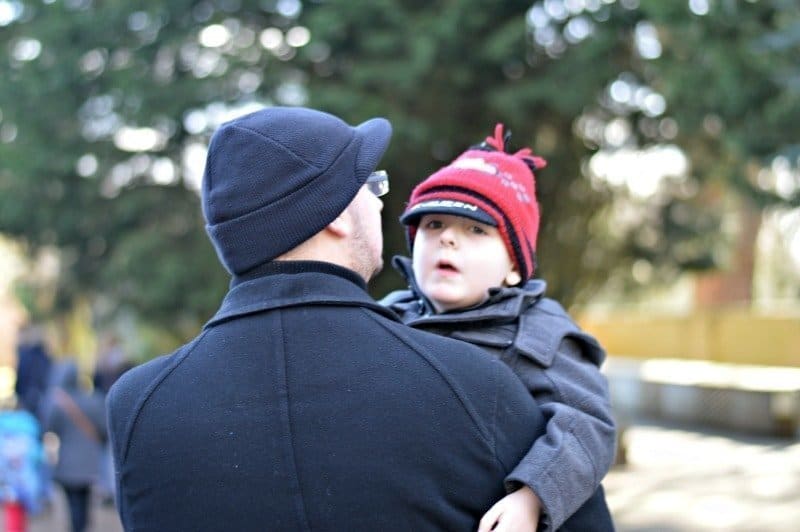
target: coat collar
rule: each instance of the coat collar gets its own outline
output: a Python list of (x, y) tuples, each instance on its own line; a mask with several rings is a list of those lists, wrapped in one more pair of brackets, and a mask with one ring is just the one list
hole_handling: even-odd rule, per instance
[(232, 279), (230, 288), (218, 311), (204, 327), (207, 328), (219, 323), (239, 316), (277, 308), (305, 305), (316, 306), (355, 306), (368, 308), (398, 322), (397, 316), (391, 311), (375, 302), (366, 291), (366, 284), (361, 277), (351, 270), (327, 262), (307, 261), (273, 261)]
[(432, 306), (419, 289), (417, 282), (414, 276), (411, 260), (407, 257), (395, 256), (392, 261), (393, 266), (405, 277), (409, 285), (411, 298), (398, 304), (415, 303), (418, 315), (410, 321), (405, 320), (408, 325), (467, 322), (505, 320), (511, 320), (522, 315), (525, 309), (545, 295), (546, 283), (542, 280), (530, 280), (521, 287), (499, 287), (490, 289), (488, 300), (475, 307), (437, 314), (432, 311)]

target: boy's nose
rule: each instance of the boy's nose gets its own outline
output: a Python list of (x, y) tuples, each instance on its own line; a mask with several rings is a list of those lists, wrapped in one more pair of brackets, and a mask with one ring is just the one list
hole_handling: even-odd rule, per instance
[(445, 246), (454, 246), (456, 242), (454, 232), (451, 228), (447, 228), (440, 233), (440, 243)]

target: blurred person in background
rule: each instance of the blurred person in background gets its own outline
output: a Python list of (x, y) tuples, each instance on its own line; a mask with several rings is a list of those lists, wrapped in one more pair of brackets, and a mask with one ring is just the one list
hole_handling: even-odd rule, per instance
[(40, 327), (28, 323), (20, 330), (17, 347), (17, 366), (15, 386), (15, 393), (21, 406), (34, 415), (38, 414), (41, 400), (47, 387), (51, 363), (51, 359), (46, 346), (43, 332)]
[(89, 504), (92, 487), (98, 482), (103, 444), (107, 440), (105, 405), (103, 395), (98, 393), (88, 393), (79, 386), (78, 366), (72, 360), (55, 364), (51, 372), (50, 386), (42, 403), (41, 417), (43, 421), (43, 430), (55, 433), (59, 439), (57, 462), (53, 472), (53, 478), (62, 487), (68, 503), (72, 532), (85, 532), (89, 519)]
[(111, 387), (122, 374), (134, 366), (133, 362), (129, 358), (119, 337), (116, 333), (110, 332), (102, 335), (96, 358), (96, 362), (93, 377), (93, 381), (95, 389), (104, 395), (108, 393)]
[[(95, 391), (101, 394), (105, 397), (113, 385), (121, 375), (136, 365), (130, 360), (118, 335), (112, 331), (101, 335), (100, 343), (96, 358), (96, 362), (93, 380)], [(101, 459), (98, 484), (96, 486), (98, 492), (104, 505), (110, 506), (114, 503), (115, 485), (113, 467), (113, 459), (110, 439), (104, 443)]]

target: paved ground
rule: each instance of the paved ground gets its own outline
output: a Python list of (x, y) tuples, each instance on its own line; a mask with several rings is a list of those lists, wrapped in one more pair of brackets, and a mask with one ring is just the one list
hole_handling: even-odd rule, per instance
[[(626, 436), (629, 464), (616, 467), (603, 482), (619, 532), (727, 531), (791, 532), (800, 530), (800, 441), (749, 437), (734, 434), (664, 425), (642, 423), (631, 427)], [(65, 505), (59, 498), (50, 510), (30, 521), (29, 532), (67, 532)], [(93, 510), (93, 525), (89, 532), (120, 532), (121, 528), (113, 509), (96, 504)]]
[(800, 530), (800, 441), (794, 440), (749, 437), (722, 432), (689, 430), (673, 426), (643, 424), (632, 426), (627, 435), (629, 462), (627, 466), (617, 466), (604, 481), (610, 506), (619, 531), (732, 531), (787, 532)]
[[(66, 503), (62, 493), (56, 489), (56, 495), (52, 505), (40, 514), (29, 519), (28, 532), (70, 532)], [(91, 512), (91, 522), (87, 532), (122, 532), (122, 528), (113, 506), (103, 506), (99, 500), (94, 500)]]

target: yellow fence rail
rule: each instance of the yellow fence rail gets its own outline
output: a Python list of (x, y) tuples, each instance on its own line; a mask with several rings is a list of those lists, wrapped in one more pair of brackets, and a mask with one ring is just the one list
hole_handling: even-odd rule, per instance
[(794, 313), (786, 312), (779, 315), (765, 314), (743, 309), (697, 310), (691, 314), (674, 316), (636, 311), (586, 312), (578, 320), (583, 328), (598, 338), (609, 354), (642, 359), (661, 358), (674, 358), (704, 360), (731, 363), (800, 367), (800, 311)]

